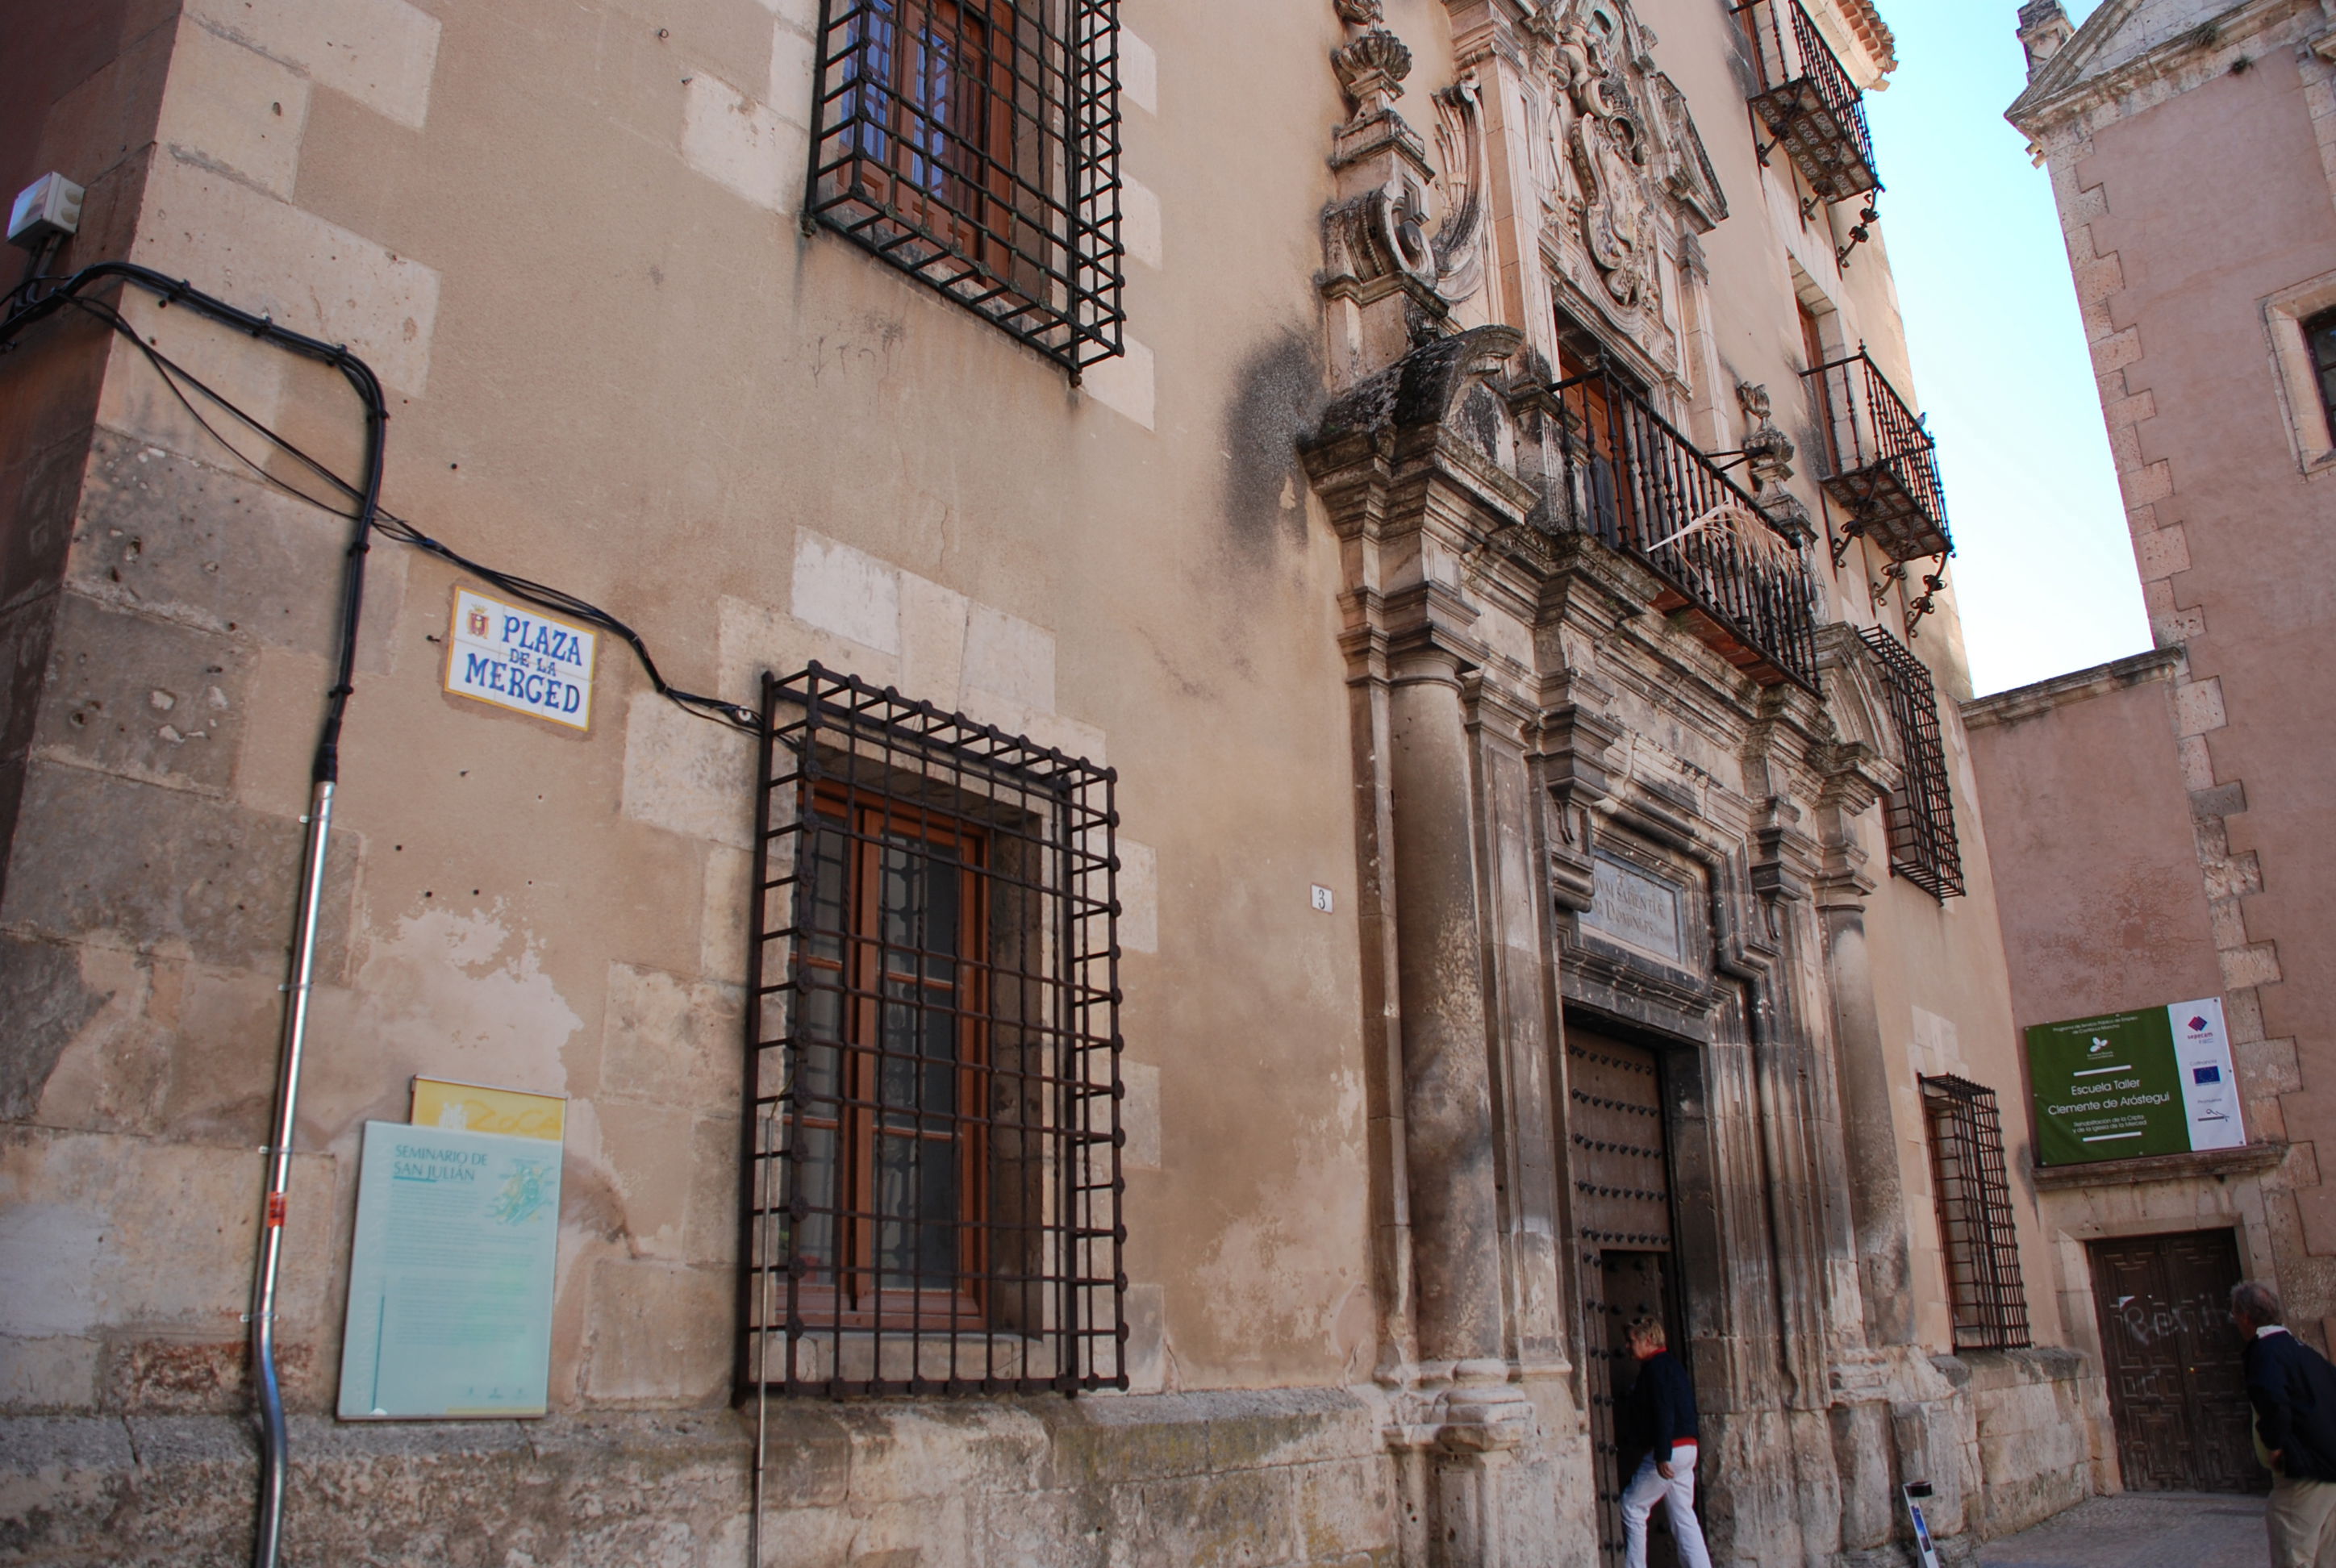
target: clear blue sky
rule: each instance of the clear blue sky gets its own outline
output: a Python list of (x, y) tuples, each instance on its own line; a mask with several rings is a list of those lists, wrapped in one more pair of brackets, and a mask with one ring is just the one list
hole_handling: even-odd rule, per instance
[[(2023, 55), (2015, 35), (2018, 0), (1882, 0), (1903, 63), (1886, 91), (1868, 97), (1885, 190), (1880, 208), (1912, 348), (1919, 399), (1938, 438), (1957, 553), (1953, 577), (1975, 687), (1982, 695), (2146, 649), (2149, 634), (2048, 174), (2029, 162), (2023, 138), (2001, 115), (2026, 83)], [(2070, 16), (2080, 24), (2098, 0), (2068, 0)]]

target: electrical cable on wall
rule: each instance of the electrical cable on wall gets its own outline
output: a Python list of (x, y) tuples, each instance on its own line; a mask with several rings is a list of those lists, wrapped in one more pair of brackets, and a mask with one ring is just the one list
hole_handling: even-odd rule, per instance
[[(353, 524), (342, 578), (336, 659), (315, 756), (282, 1035), (265, 1198), (248, 1324), (262, 1449), (255, 1568), (277, 1568), (289, 1470), (288, 1432), (276, 1355), (274, 1325), (301, 1081), (343, 727), (354, 679), (367, 557), (375, 532), (438, 557), (519, 598), (605, 629), (630, 646), (657, 693), (698, 716), (754, 734), (761, 731), (758, 711), (676, 688), (664, 679), (640, 635), (618, 618), (563, 590), (477, 562), (381, 508), (388, 411), (379, 381), (364, 361), (342, 346), (296, 332), (146, 268), (125, 262), (93, 263), (60, 280), (42, 275), (62, 241), (36, 251), (31, 275), (0, 299), (0, 355), (13, 350), (31, 326), (69, 309), (92, 317), (139, 349), (199, 426), (269, 485)], [(175, 304), (344, 374), (363, 404), (365, 426), (364, 468), (359, 481), (349, 482), (147, 343), (112, 303), (83, 297), (87, 289), (114, 280), (155, 295), (165, 308)], [(266, 440), (346, 500), (346, 508), (276, 475), (207, 419), (188, 394), (189, 387)]]
[[(677, 688), (667, 681), (641, 636), (631, 626), (604, 609), (565, 590), (491, 567), (464, 555), (383, 507), (375, 507), (374, 532), (437, 557), (518, 598), (607, 631), (623, 640), (633, 651), (656, 692), (693, 715), (753, 734), (759, 732), (759, 715), (751, 707)], [(356, 515), (285, 480), (236, 445), (196, 407), (185, 390), (190, 387), (354, 502), (362, 499), (358, 488), (143, 339), (111, 305), (75, 298), (70, 304), (112, 326), (150, 361), (191, 418), (222, 447), (271, 487), (332, 515), (353, 521)]]

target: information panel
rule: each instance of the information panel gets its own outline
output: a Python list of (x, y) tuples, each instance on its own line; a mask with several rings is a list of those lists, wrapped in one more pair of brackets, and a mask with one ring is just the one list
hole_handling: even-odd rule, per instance
[(506, 1418), (545, 1415), (560, 1198), (561, 1147), (538, 1138), (375, 1122), (366, 1124), (340, 1384), (339, 1414), (344, 1419)]
[(2211, 998), (2153, 1008), (2032, 1027), (2026, 1031), (2039, 1160), (2056, 1165), (2234, 1147), (2245, 1143), (2222, 1003)]
[(565, 1097), (499, 1088), (418, 1076), (413, 1081), (412, 1122), (415, 1125), (501, 1134), (560, 1143), (564, 1139)]

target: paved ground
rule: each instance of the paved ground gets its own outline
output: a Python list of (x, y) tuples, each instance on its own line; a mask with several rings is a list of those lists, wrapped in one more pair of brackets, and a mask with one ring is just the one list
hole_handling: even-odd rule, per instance
[(2022, 1534), (1991, 1543), (1979, 1554), (1980, 1568), (2267, 1568), (2269, 1556), (2260, 1497), (2222, 1494), (2146, 1493), (2096, 1498)]

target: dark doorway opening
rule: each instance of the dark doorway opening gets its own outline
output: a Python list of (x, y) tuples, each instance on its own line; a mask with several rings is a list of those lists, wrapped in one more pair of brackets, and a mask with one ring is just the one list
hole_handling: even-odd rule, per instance
[(2104, 1356), (2124, 1483), (2129, 1490), (2268, 1491), (2269, 1475), (2254, 1460), (2242, 1357), (2244, 1346), (2227, 1313), (2230, 1289), (2242, 1278), (2234, 1236), (2228, 1229), (2096, 1242), (2088, 1247)]
[[(1627, 1329), (1641, 1316), (1663, 1321), (1671, 1347), (1684, 1358), (1686, 1345), (1677, 1266), (1672, 1254), (1672, 1213), (1664, 1076), (1657, 1051), (1595, 1031), (1569, 1018), (1566, 1027), (1569, 1086), (1568, 1131), (1584, 1299), (1582, 1346), (1590, 1414), (1601, 1560), (1610, 1568), (1624, 1563), (1621, 1494), (1640, 1456), (1621, 1451), (1616, 1427), (1617, 1406), (1635, 1382), (1638, 1368), (1628, 1349)], [(1663, 1510), (1659, 1509), (1650, 1529), (1650, 1568), (1676, 1563)]]

